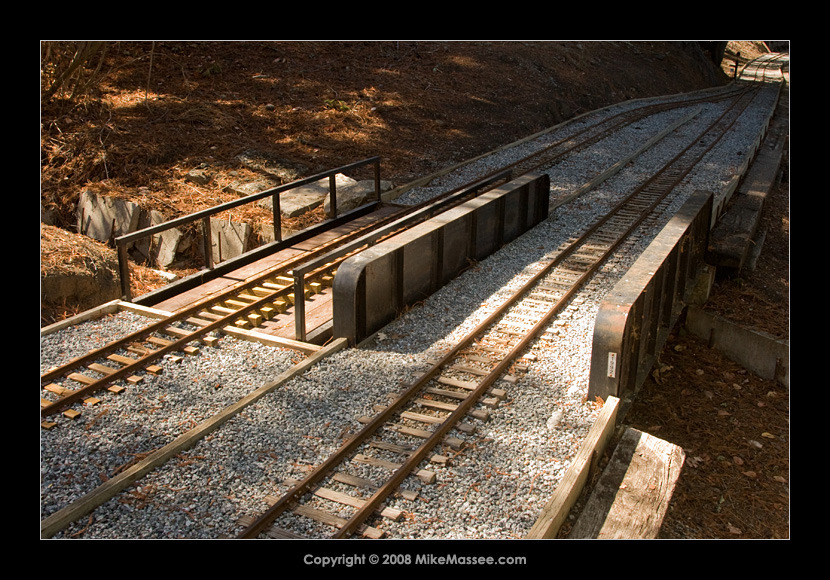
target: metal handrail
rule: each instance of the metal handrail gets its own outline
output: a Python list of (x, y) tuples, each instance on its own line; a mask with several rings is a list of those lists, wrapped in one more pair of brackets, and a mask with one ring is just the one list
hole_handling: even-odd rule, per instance
[(210, 218), (215, 215), (243, 205), (271, 197), (273, 217), (274, 233), (277, 240), (281, 242), (281, 220), (279, 196), (282, 192), (329, 178), (330, 217), (337, 218), (336, 187), (335, 174), (369, 165), (374, 165), (375, 197), (380, 202), (380, 156), (375, 156), (360, 161), (329, 170), (286, 184), (282, 185), (235, 200), (202, 210), (127, 234), (115, 239), (118, 255), (122, 299), (127, 301), (131, 300), (130, 285), (130, 277), (127, 254), (127, 245), (134, 241), (158, 234), (167, 230), (201, 220), (205, 262), (207, 269), (212, 270), (214, 266), (211, 248), (211, 239)]

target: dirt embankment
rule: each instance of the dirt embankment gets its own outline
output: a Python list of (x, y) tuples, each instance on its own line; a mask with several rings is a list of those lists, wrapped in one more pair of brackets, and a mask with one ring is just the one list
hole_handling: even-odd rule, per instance
[[(587, 42), (138, 42), (104, 43), (55, 95), (42, 102), (42, 221), (75, 233), (75, 206), (82, 190), (124, 198), (171, 218), (209, 207), (236, 197), (225, 189), (233, 182), (260, 177), (239, 163), (238, 154), (247, 151), (266, 152), (287, 181), (380, 154), (383, 178), (400, 184), (526, 136), (584, 112), (629, 99), (688, 91), (723, 83), (725, 78), (695, 42)], [(42, 227), (41, 274), (59, 276), (108, 254), (82, 238), (74, 240)], [(67, 65), (79, 43), (43, 44), (43, 85), (47, 88)], [(43, 295), (43, 322), (49, 322), (90, 305), (84, 301)], [(135, 269), (134, 296), (165, 283), (151, 271)], [(271, 219), (265, 210), (251, 208), (232, 217), (255, 223)], [(186, 175), (199, 167), (212, 177), (208, 184), (193, 184)], [(67, 262), (65, 257), (82, 255), (84, 260)], [(110, 263), (96, 267), (102, 271), (112, 268)]]

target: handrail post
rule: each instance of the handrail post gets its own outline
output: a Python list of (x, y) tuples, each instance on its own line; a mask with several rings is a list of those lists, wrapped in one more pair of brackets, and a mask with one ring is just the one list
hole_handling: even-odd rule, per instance
[(128, 260), (126, 249), (126, 243), (118, 240), (116, 240), (119, 268), (121, 291), (122, 300), (129, 302), (131, 299), (131, 291), (130, 287), (131, 283), (131, 277), (129, 269)]
[(239, 206), (271, 197), (273, 201), (273, 215), (275, 240), (279, 242), (283, 241), (281, 224), (280, 193), (298, 187), (316, 182), (328, 176), (330, 193), (330, 217), (337, 218), (338, 213), (336, 195), (336, 175), (353, 168), (363, 167), (370, 164), (374, 164), (376, 198), (380, 203), (380, 157), (378, 156), (319, 173), (291, 183), (285, 184), (210, 208), (202, 210), (183, 216), (115, 238), (116, 245), (119, 249), (119, 267), (121, 274), (121, 291), (126, 300), (131, 299), (130, 282), (126, 245), (149, 236), (153, 236), (179, 226), (202, 221), (203, 246), (206, 268), (210, 270), (215, 269), (212, 251), (212, 242), (210, 217)]
[(209, 216), (205, 216), (202, 220), (203, 246), (203, 250), (205, 255), (205, 263), (207, 268), (212, 270), (214, 266), (212, 251), (211, 229)]
[(330, 208), (329, 217), (333, 218), (337, 218), (336, 188), (336, 174), (329, 175), (329, 180)]
[(276, 241), (282, 241), (281, 224), (280, 194), (277, 190), (272, 197), (272, 204), (273, 220), (274, 236)]
[(306, 339), (305, 304), (304, 279), (306, 277), (302, 271), (298, 272), (294, 270), (294, 301), (295, 323), (295, 339), (304, 343)]

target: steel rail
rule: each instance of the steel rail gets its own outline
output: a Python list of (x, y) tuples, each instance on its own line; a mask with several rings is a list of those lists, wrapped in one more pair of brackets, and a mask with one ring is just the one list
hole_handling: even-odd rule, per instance
[[(624, 112), (585, 128), (535, 153), (469, 183), (406, 209), (402, 213), (387, 217), (367, 227), (346, 235), (302, 256), (271, 268), (253, 279), (234, 285), (222, 293), (208, 298), (119, 340), (66, 363), (55, 369), (48, 371), (41, 376), (41, 387), (46, 386), (50, 382), (88, 363), (112, 353), (128, 344), (161, 331), (172, 323), (191, 317), (199, 311), (253, 287), (270, 277), (289, 272), (292, 267), (300, 266), (299, 271), (310, 271), (310, 262), (315, 261), (314, 269), (320, 266), (319, 256), (343, 259), (343, 255), (360, 246), (359, 242), (375, 243), (383, 237), (375, 236), (373, 240), (367, 233), (398, 223), (409, 227), (420, 220), (400, 217), (424, 212), (422, 219), (426, 219), (435, 212), (441, 211), (474, 195), (479, 195), (511, 178), (513, 169), (592, 130), (601, 129), (603, 135), (624, 123), (620, 118), (629, 116), (631, 112)], [(79, 395), (69, 395), (42, 410), (41, 416), (47, 416), (58, 410), (57, 403), (63, 403), (62, 408), (66, 407), (66, 402), (97, 391), (126, 374), (116, 371), (92, 385), (83, 389)], [(127, 241), (166, 229), (183, 221), (198, 218), (213, 212), (214, 208), (122, 237), (122, 241)], [(268, 196), (285, 189), (313, 181), (325, 174), (318, 174), (309, 178), (257, 194), (249, 198), (230, 203), (237, 205)], [(655, 107), (659, 109), (684, 106), (702, 99), (665, 104), (647, 105), (636, 111), (653, 111)], [(599, 138), (595, 136), (545, 159), (547, 163)], [(345, 251), (330, 250), (348, 242), (354, 240), (350, 249)], [(230, 322), (244, 315), (242, 312), (226, 315), (225, 320)], [(356, 166), (378, 162), (376, 157), (352, 165)], [(137, 359), (146, 365), (159, 357)], [(627, 122), (632, 122), (648, 113), (642, 112)], [(194, 340), (207, 332), (200, 332), (189, 340)], [(130, 365), (131, 371), (135, 371), (141, 365)], [(186, 344), (186, 339), (176, 341), (177, 345)], [(602, 128), (612, 121), (611, 128)], [(727, 94), (718, 98), (728, 98), (731, 94)], [(386, 236), (393, 234), (387, 230)], [(219, 207), (232, 207), (227, 204)]]
[[(639, 107), (617, 113), (581, 129), (554, 142), (541, 149), (485, 175), (478, 179), (486, 179), (506, 170), (513, 171), (515, 175), (522, 175), (545, 166), (550, 166), (558, 160), (600, 140), (620, 128), (653, 114), (703, 103), (718, 102), (736, 97), (746, 92), (750, 88), (742, 86), (737, 88), (731, 88), (718, 95), (700, 96), (693, 99), (643, 105)], [(577, 138), (585, 135), (592, 131), (599, 131), (593, 135), (589, 135), (580, 141), (572, 142)], [(449, 193), (460, 190), (471, 185), (467, 184), (456, 188)]]
[[(459, 421), (481, 397), (508, 369), (525, 349), (535, 340), (562, 308), (599, 268), (602, 264), (655, 209), (717, 143), (732, 123), (726, 127), (721, 129), (720, 136), (680, 168), (675, 167), (704, 135), (702, 134), (660, 171), (639, 187), (561, 253), (525, 284), (508, 302), (507, 307), (502, 306), (469, 334), (416, 383), (419, 387), (424, 385), (455, 357), (461, 349), (473, 343), (479, 335), (492, 325), (515, 304), (535, 287), (558, 265), (571, 255), (617, 213), (656, 183), (662, 191), (595, 261), (551, 307), (504, 357), (459, 406), (437, 427), (433, 433), (395, 472), (390, 479), (365, 502), (345, 525), (340, 528), (334, 538), (350, 537), (355, 531), (426, 457), (429, 453)], [(707, 132), (723, 121), (729, 111), (727, 111), (709, 128)], [(661, 179), (666, 176), (670, 179), (667, 183)]]
[[(187, 344), (213, 331), (227, 326), (230, 319), (236, 319), (266, 305), (281, 296), (289, 294), (293, 291), (293, 287), (289, 286), (272, 292), (227, 316), (210, 323), (146, 354), (134, 362), (126, 365), (81, 388), (75, 390), (49, 405), (41, 408), (41, 417), (46, 417), (61, 411), (105, 387), (115, 381), (141, 369), (168, 353), (182, 350)], [(117, 346), (109, 345), (100, 350), (80, 357), (84, 362), (72, 367), (77, 368), (90, 361), (112, 353), (123, 345), (140, 340), (156, 332), (162, 332), (170, 323), (170, 319), (165, 319), (151, 326), (154, 330), (143, 329), (119, 341)], [(67, 370), (64, 366), (42, 376), (42, 381), (48, 382), (57, 375), (62, 377)], [(186, 311), (191, 315), (195, 314), (193, 307)], [(196, 312), (204, 308), (200, 307)]]
[[(113, 353), (131, 342), (139, 341), (163, 330), (175, 322), (185, 320), (213, 304), (219, 303), (261, 283), (265, 279), (283, 273), (288, 273), (294, 265), (302, 279), (310, 269), (321, 270), (321, 261), (330, 258), (336, 263), (325, 268), (334, 270), (337, 261), (341, 261), (362, 247), (366, 247), (394, 234), (395, 226), (408, 227), (469, 198), (483, 193), (510, 179), (514, 169), (546, 153), (548, 163), (592, 142), (627, 122), (632, 122), (648, 113), (640, 112), (632, 116), (630, 112), (624, 112), (585, 128), (525, 158), (492, 172), (467, 184), (415, 205), (337, 240), (288, 263), (278, 265), (245, 282), (234, 285), (222, 293), (208, 298), (125, 337), (79, 357), (41, 375), (41, 387), (74, 370)], [(257, 308), (249, 307), (242, 311), (234, 312), (186, 337), (175, 340), (174, 344), (146, 355), (86, 386), (75, 390), (41, 409), (41, 417), (49, 416), (102, 389), (120, 378), (144, 367), (165, 354), (237, 319)], [(123, 242), (171, 227), (169, 222), (122, 237)], [(652, 111), (656, 108), (687, 106), (687, 102), (646, 106), (637, 111)], [(211, 213), (213, 209), (181, 218), (172, 225)], [(254, 195), (258, 200), (288, 187), (287, 186)], [(600, 134), (575, 142), (578, 137), (594, 130), (600, 130)], [(295, 186), (314, 180), (308, 178), (288, 185)], [(302, 303), (297, 309), (297, 316), (305, 316)], [(297, 327), (304, 331), (304, 325), (294, 321)], [(375, 157), (360, 163), (377, 162)], [(278, 296), (272, 295), (265, 298), (272, 300)], [(372, 231), (382, 231), (377, 235), (371, 235)], [(551, 155), (550, 150), (561, 148)], [(570, 147), (560, 148), (569, 143)]]
[(698, 143), (703, 137), (726, 119), (728, 114), (744, 102), (738, 98), (730, 108), (659, 171), (616, 205), (577, 239), (558, 252), (556, 256), (499, 307), (462, 339), (394, 401), (373, 417), (361, 430), (258, 517), (239, 534), (238, 538), (255, 538), (273, 524), (276, 518), (326, 477), (372, 436), (464, 350), (472, 344), (555, 269), (578, 250), (594, 234), (624, 208), (633, 202), (655, 184), (661, 191), (616, 238), (593, 263), (549, 309), (462, 402), (435, 429), (432, 433), (395, 471), (389, 479), (368, 498), (358, 510), (338, 531), (334, 537), (343, 538), (352, 536), (380, 506), (417, 467), (432, 449), (441, 442), (446, 435), (544, 329), (562, 308), (596, 271), (600, 266), (654, 210), (717, 143), (732, 123), (721, 128), (720, 135), (701, 151), (696, 151), (693, 159), (684, 161), (685, 167), (675, 167)]
[[(47, 371), (41, 375), (41, 387), (97, 360), (105, 358), (132, 343), (141, 342), (153, 335), (164, 332), (166, 328), (177, 322), (186, 322), (197, 317), (200, 312), (259, 285), (265, 280), (281, 274), (290, 272), (292, 268), (302, 264), (309, 259), (327, 252), (337, 244), (344, 243), (366, 231), (361, 229), (330, 241), (300, 256), (289, 259), (268, 269), (252, 278), (234, 284), (217, 295), (210, 296), (138, 330)], [(291, 285), (265, 295), (249, 305), (203, 326), (185, 336), (175, 340), (173, 344), (148, 354), (86, 386), (75, 390), (41, 409), (41, 417), (46, 417), (66, 408), (79, 400), (96, 392), (129, 373), (142, 369), (165, 354), (176, 350), (208, 333), (221, 328), (276, 299), (290, 294), (294, 289)]]
[[(142, 341), (156, 333), (164, 333), (165, 329), (175, 323), (197, 318), (198, 313), (259, 285), (265, 280), (281, 274), (288, 274), (294, 269), (310, 263), (318, 264), (317, 273), (337, 268), (337, 261), (343, 261), (352, 254), (395, 233), (401, 229), (426, 220), (437, 213), (482, 193), (495, 181), (506, 179), (510, 172), (502, 172), (492, 178), (479, 181), (464, 190), (438, 200), (433, 199), (403, 210), (367, 226), (339, 237), (301, 255), (274, 266), (252, 278), (235, 284), (221, 293), (204, 299), (188, 307), (119, 339), (74, 359), (41, 375), (41, 388), (55, 380), (119, 350), (132, 343)], [(185, 345), (215, 330), (221, 329), (236, 320), (295, 290), (291, 285), (274, 291), (252, 303), (173, 341), (173, 343), (156, 350), (88, 384), (65, 395), (61, 399), (41, 408), (41, 418), (50, 416), (101, 390), (118, 379), (142, 369), (165, 354), (179, 350)], [(317, 263), (330, 260), (335, 262), (324, 266)], [(377, 235), (370, 234), (379, 231)]]

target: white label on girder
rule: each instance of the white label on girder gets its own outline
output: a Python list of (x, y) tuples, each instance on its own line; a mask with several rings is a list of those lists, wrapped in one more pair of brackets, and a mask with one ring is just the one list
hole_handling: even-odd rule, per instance
[(608, 366), (607, 368), (608, 372), (607, 376), (610, 378), (615, 378), (616, 374), (616, 369), (617, 353), (613, 352), (608, 352)]

